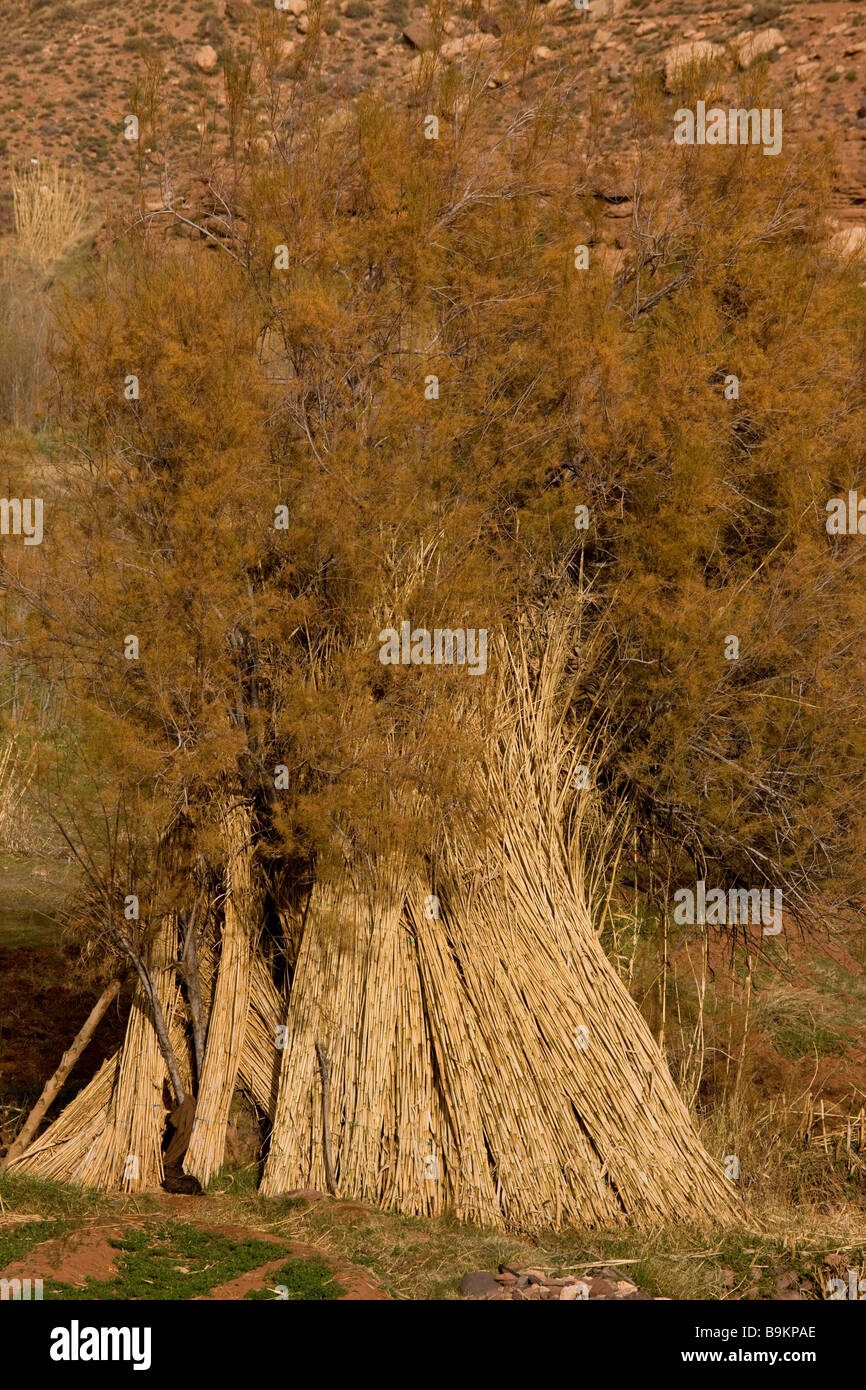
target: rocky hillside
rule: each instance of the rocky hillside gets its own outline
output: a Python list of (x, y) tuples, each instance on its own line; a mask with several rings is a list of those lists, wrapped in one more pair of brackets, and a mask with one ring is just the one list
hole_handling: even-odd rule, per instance
[[(786, 137), (807, 125), (833, 143), (837, 166), (831, 214), (843, 224), (860, 223), (866, 198), (866, 4), (850, 0), (808, 5), (772, 0), (706, 8), (685, 0), (585, 0), (550, 0), (535, 7), (536, 39), (528, 63), (510, 71), (506, 54), (510, 5), (490, 0), (488, 7), (452, 4), (442, 40), (442, 54), (459, 62), (480, 63), (487, 74), (492, 121), (529, 102), (550, 83), (564, 84), (577, 110), (586, 114), (600, 143), (624, 161), (629, 147), (633, 76), (641, 70), (657, 73), (673, 93), (683, 57), (717, 55), (732, 74), (765, 62), (784, 115)], [(275, 7), (266, 0), (145, 0), (128, 8), (103, 0), (5, 0), (0, 42), (0, 157), (6, 165), (52, 156), (84, 166), (101, 207), (121, 198), (135, 181), (135, 155), (123, 132), (132, 92), (149, 58), (160, 57), (179, 138), (195, 140), (201, 129), (202, 101), (225, 105), (221, 59), (228, 47), (252, 47), (260, 24), (272, 25)], [(432, 41), (426, 10), (405, 0), (324, 0), (318, 81), (333, 97), (336, 112), (374, 83), (402, 96)], [(306, 0), (280, 0), (282, 77), (289, 84), (311, 27)], [(12, 204), (4, 177), (0, 231), (12, 226)]]

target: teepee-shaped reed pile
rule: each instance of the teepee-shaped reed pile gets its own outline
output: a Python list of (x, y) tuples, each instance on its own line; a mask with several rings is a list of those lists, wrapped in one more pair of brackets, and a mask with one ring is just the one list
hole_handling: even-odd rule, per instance
[[(567, 715), (568, 638), (553, 628), (535, 664), (521, 645), (500, 651), (491, 707), (465, 712), (485, 727), (471, 811), (443, 827), (427, 861), (384, 851), (314, 885), (300, 922), (286, 918), (282, 982), (260, 931), (254, 825), (244, 805), (226, 811), (225, 893), (202, 934), (200, 968), (207, 1033), (192, 1136), (183, 1166), (205, 1185), (222, 1165), (229, 1106), (236, 1086), (246, 1091), (272, 1123), (261, 1188), (267, 1195), (316, 1186), (420, 1216), (452, 1210), (464, 1221), (509, 1228), (697, 1219), (736, 1220), (737, 1200), (700, 1142), (657, 1045), (602, 949), (592, 923), (582, 876), (581, 830), (592, 791), (575, 791), (575, 768), (587, 754)], [(166, 1074), (145, 996), (134, 998), (124, 1046), (16, 1163), (20, 1169), (97, 1187), (146, 1188), (161, 1177), (162, 1089)], [(185, 1086), (193, 1084), (194, 1051), (177, 974), (177, 925), (170, 919), (152, 942), (150, 964)]]

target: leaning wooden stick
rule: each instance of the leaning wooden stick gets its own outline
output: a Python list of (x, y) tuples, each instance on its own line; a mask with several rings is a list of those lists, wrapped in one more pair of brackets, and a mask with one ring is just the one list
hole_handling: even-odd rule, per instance
[(331, 1147), (329, 1118), (330, 1100), (330, 1067), (324, 1048), (320, 1043), (316, 1043), (316, 1050), (322, 1082), (323, 1132), (323, 1141), (326, 1179), (329, 1192), (333, 1197), (340, 1198), (340, 1192), (336, 1184)]
[(46, 1083), (40, 1096), (0, 1165), (4, 1167), (26, 1150), (48, 1108), (56, 1097), (79, 1058), (87, 1046), (109, 1006), (119, 992), (121, 982), (115, 979), (106, 986), (70, 1047), (63, 1055), (56, 1070)]

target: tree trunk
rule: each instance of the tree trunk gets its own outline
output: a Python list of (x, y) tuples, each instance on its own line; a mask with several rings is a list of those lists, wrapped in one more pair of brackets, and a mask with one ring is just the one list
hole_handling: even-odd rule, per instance
[(27, 1148), (46, 1112), (62, 1088), (67, 1078), (90, 1041), (108, 1008), (119, 992), (121, 982), (115, 979), (106, 986), (69, 1048), (63, 1055), (56, 1070), (46, 1083), (40, 1096), (8, 1151), (0, 1167), (5, 1167)]

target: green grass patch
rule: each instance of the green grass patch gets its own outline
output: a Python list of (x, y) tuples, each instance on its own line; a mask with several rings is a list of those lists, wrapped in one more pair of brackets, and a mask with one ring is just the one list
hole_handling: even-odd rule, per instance
[(109, 1195), (13, 1171), (0, 1174), (0, 1195), (7, 1210), (57, 1219), (82, 1221), (100, 1216), (114, 1216), (121, 1220), (128, 1209), (138, 1215), (153, 1208), (158, 1198), (146, 1193), (130, 1196), (115, 1194)]
[(279, 1246), (255, 1239), (235, 1240), (182, 1222), (160, 1224), (152, 1223), (140, 1230), (133, 1230), (121, 1241), (112, 1242), (118, 1252), (116, 1277), (106, 1280), (88, 1280), (83, 1288), (60, 1284), (46, 1288), (45, 1297), (56, 1300), (147, 1301), (160, 1300), (185, 1301), (208, 1294), (214, 1288), (271, 1260), (282, 1252)]
[(269, 1301), (276, 1298), (298, 1301), (322, 1301), (339, 1299), (346, 1291), (334, 1277), (329, 1266), (325, 1260), (314, 1258), (296, 1258), (288, 1261), (270, 1277), (274, 1285), (265, 1289), (248, 1291), (245, 1295), (245, 1301)]
[(772, 1035), (773, 1046), (780, 1055), (790, 1060), (797, 1060), (809, 1056), (819, 1056), (843, 1052), (845, 1042), (839, 1034), (816, 1023), (808, 1027), (785, 1027), (775, 1030)]
[(34, 1221), (5, 1227), (0, 1226), (0, 1270), (20, 1259), (40, 1243), (64, 1235), (73, 1228), (73, 1222), (61, 1220), (32, 1220)]

